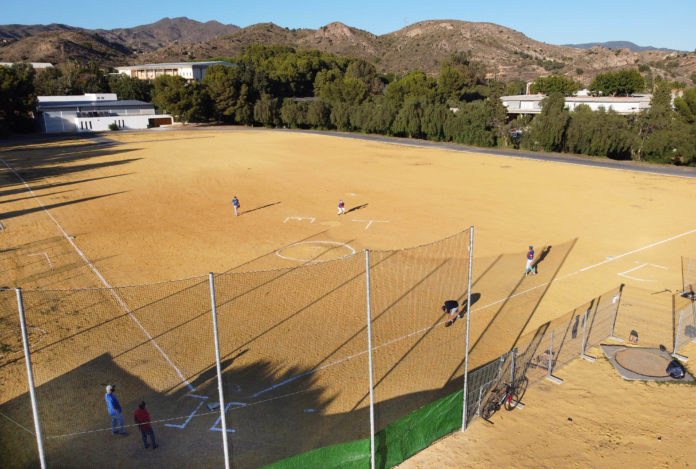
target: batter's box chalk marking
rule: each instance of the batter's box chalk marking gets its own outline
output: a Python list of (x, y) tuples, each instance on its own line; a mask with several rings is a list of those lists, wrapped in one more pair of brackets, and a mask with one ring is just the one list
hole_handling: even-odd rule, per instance
[(283, 222), (283, 223), (287, 223), (288, 220), (296, 220), (301, 221), (306, 220), (310, 220), (310, 223), (314, 223), (315, 222), (315, 218), (311, 217), (287, 217)]
[(354, 222), (359, 222), (366, 223), (365, 230), (366, 230), (374, 223), (386, 223), (390, 221), (378, 220), (351, 220)]
[[(226, 404), (225, 409), (225, 413), (228, 413), (227, 412), (231, 406), (241, 407), (246, 406), (246, 403), (238, 402), (231, 402)], [(222, 428), (218, 426), (220, 422), (222, 417), (218, 417), (218, 418), (214, 424), (209, 430), (210, 431), (217, 431), (222, 432)], [(237, 431), (229, 428), (225, 430), (229, 433), (234, 433)]]
[(645, 279), (632, 276), (628, 275), (627, 274), (649, 266), (667, 270), (667, 267), (662, 266), (648, 263), (644, 263), (638, 266), (623, 272), (619, 273), (617, 275), (633, 280), (643, 282), (652, 282), (656, 281), (652, 279)]
[(194, 411), (190, 414), (184, 423), (180, 425), (174, 424), (165, 424), (165, 426), (177, 428), (182, 429), (186, 427), (186, 426), (204, 403), (205, 402), (201, 401)]
[(51, 269), (52, 269), (52, 263), (47, 253), (45, 252), (41, 253), (36, 253), (28, 254), (28, 256), (45, 256), (46, 259)]

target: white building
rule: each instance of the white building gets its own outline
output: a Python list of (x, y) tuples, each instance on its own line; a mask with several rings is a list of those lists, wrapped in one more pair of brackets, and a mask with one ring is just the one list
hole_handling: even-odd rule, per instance
[[(53, 65), (50, 63), (31, 62), (29, 63), (28, 63), (33, 69), (38, 70), (43, 70), (49, 68), (53, 68)], [(0, 66), (4, 66), (11, 67), (15, 64), (14, 63), (8, 62), (0, 62)], [(15, 62), (18, 63), (22, 63), (20, 62)]]
[[(588, 105), (594, 112), (603, 107), (606, 111), (611, 110), (624, 115), (637, 113), (650, 107), (651, 94), (626, 97), (607, 97), (577, 96), (565, 97), (565, 107), (572, 112), (577, 106), (584, 105)], [(541, 112), (541, 102), (546, 96), (542, 94), (537, 94), (533, 95), (525, 95), (503, 96), (500, 98), (504, 106), (506, 107), (509, 114), (537, 114)]]
[(136, 65), (131, 66), (115, 67), (120, 74), (124, 74), (133, 78), (143, 79), (147, 79), (151, 80), (163, 75), (167, 75), (180, 76), (188, 80), (201, 81), (204, 76), (207, 68), (214, 65), (235, 66), (235, 64), (223, 61), (210, 61), (206, 62), (190, 62)]
[(120, 129), (143, 129), (173, 124), (172, 116), (156, 114), (153, 104), (135, 100), (118, 100), (116, 94), (104, 93), (102, 94), (85, 94), (81, 96), (37, 96), (37, 116), (45, 133), (83, 132), (106, 131), (112, 123)]

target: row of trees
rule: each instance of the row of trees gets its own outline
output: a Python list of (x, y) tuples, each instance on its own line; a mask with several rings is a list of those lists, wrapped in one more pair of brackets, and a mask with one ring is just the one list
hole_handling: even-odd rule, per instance
[[(95, 67), (72, 64), (38, 73), (23, 65), (0, 67), (0, 125), (27, 115), (34, 95), (79, 94), (86, 92), (114, 92), (122, 99), (150, 100), (160, 111), (174, 115), (179, 121), (198, 121), (275, 127), (333, 129), (456, 142), (481, 146), (512, 146), (535, 150), (570, 152), (615, 158), (694, 164), (696, 160), (693, 147), (696, 124), (696, 88), (688, 90), (670, 105), (670, 84), (659, 80), (651, 109), (638, 115), (626, 116), (581, 107), (570, 113), (564, 108), (564, 98), (578, 90), (580, 85), (572, 80), (555, 76), (537, 79), (530, 91), (547, 93), (540, 116), (509, 120), (499, 96), (524, 93), (526, 84), (518, 79), (506, 83), (485, 80), (485, 69), (465, 53), (455, 54), (442, 64), (436, 78), (417, 70), (401, 76), (379, 74), (373, 65), (363, 60), (316, 51), (297, 51), (289, 47), (255, 45), (233, 58), (219, 58), (236, 63), (235, 67), (211, 66), (201, 82), (188, 82), (179, 76), (161, 76), (151, 82), (106, 73)], [(596, 94), (621, 95), (644, 90), (645, 83), (636, 69), (597, 75), (590, 88)]]
[(554, 92), (542, 101), (542, 112), (529, 123), (520, 143), (523, 149), (564, 152), (623, 159), (643, 160), (664, 163), (690, 165), (696, 164), (696, 88), (687, 89), (682, 97), (676, 97), (672, 106), (671, 85), (664, 81), (658, 84), (652, 99), (650, 108), (638, 114), (623, 116), (611, 111), (592, 111), (586, 106), (579, 106), (572, 113), (566, 109), (563, 94)]

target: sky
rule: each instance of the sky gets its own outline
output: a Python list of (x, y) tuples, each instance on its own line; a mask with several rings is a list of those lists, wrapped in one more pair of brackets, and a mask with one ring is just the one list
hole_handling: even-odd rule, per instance
[(297, 1), (261, 0), (242, 1), (236, 0), (127, 0), (87, 2), (48, 0), (3, 0), (0, 10), (0, 24), (42, 24), (59, 23), (91, 29), (127, 28), (155, 22), (165, 17), (186, 17), (202, 22), (213, 20), (242, 27), (269, 21), (281, 27), (315, 29), (335, 21), (379, 35), (392, 32), (419, 21), (441, 19), (495, 23), (518, 31), (535, 40), (558, 45), (623, 40), (642, 46), (662, 47), (691, 52), (696, 50), (696, 29), (693, 21), (696, 16), (696, 0), (585, 0), (525, 1), (491, 0), (320, 0)]

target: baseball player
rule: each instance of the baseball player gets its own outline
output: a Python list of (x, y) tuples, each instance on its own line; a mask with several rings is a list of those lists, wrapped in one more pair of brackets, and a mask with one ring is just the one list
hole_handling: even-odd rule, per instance
[(458, 315), (459, 305), (458, 301), (454, 300), (446, 300), (441, 308), (443, 312), (447, 313), (449, 320), (446, 322), (445, 327), (449, 327), (459, 318), (463, 317), (463, 312)]
[(345, 208), (343, 200), (339, 200), (338, 207), (338, 215), (345, 214)]

